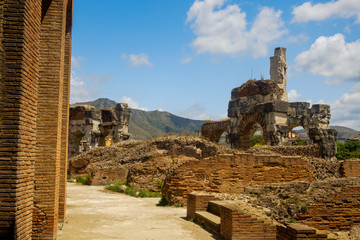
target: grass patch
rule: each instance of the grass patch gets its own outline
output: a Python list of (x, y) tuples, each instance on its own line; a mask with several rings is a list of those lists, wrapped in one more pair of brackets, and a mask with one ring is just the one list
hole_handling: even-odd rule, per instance
[[(155, 192), (146, 190), (139, 190), (135, 189), (128, 185), (126, 185), (126, 189), (125, 189), (124, 193), (131, 196), (135, 197), (146, 198), (154, 198), (161, 197), (161, 192), (159, 191)], [(123, 185), (125, 185), (126, 184), (120, 184), (116, 183), (114, 184), (106, 185), (105, 188), (112, 191), (117, 192), (119, 192), (119, 188)]]
[(84, 177), (80, 176), (76, 178), (76, 182), (79, 183), (83, 184), (84, 185), (89, 185), (89, 175), (87, 175)]

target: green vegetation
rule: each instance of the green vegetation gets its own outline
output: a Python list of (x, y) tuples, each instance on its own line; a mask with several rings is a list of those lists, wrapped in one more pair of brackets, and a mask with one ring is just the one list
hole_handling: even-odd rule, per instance
[(168, 206), (169, 205), (168, 201), (164, 198), (161, 198), (158, 204), (155, 205), (158, 206)]
[(289, 221), (289, 223), (296, 223), (296, 220), (294, 218), (290, 218)]
[(76, 178), (76, 182), (79, 183), (83, 184), (84, 185), (89, 185), (89, 175), (87, 175), (84, 177), (80, 176)]
[(264, 142), (263, 136), (261, 135), (256, 135), (258, 136), (253, 136), (250, 141), (251, 147), (256, 147), (265, 145)]
[(138, 190), (131, 187), (131, 186), (124, 184), (115, 183), (115, 184), (106, 185), (105, 188), (112, 191), (117, 192), (119, 192), (120, 187), (123, 185), (127, 186), (124, 193), (131, 196), (143, 198), (154, 198), (161, 197), (161, 192), (159, 191), (153, 192), (155, 191), (142, 190)]
[(301, 137), (296, 137), (298, 138), (294, 141), (293, 145), (300, 146), (306, 145), (308, 144), (304, 141), (299, 138)]
[(336, 156), (338, 160), (342, 160), (354, 158), (360, 158), (360, 141), (358, 140), (351, 140), (344, 144), (337, 142), (337, 152)]

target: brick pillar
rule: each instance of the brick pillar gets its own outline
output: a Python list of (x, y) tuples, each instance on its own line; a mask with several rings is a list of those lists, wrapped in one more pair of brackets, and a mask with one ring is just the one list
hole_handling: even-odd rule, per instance
[(39, 69), (38, 65), (41, 11), (41, 0), (25, 0), (21, 1), (9, 0), (0, 0), (0, 117), (0, 239), (31, 239), (32, 221), (32, 211), (34, 180), (35, 142), (36, 134), (36, 113)]
[(72, 20), (72, 14), (73, 4), (70, 0), (67, 7), (66, 26), (65, 46), (63, 86), (62, 114), (61, 139), (61, 145), (60, 168), (60, 178), (59, 201), (59, 222), (63, 222), (65, 217), (66, 201), (66, 191), (67, 175), (68, 153), (68, 143), (69, 121), (69, 104), (70, 86), (71, 64), (71, 42)]
[(206, 211), (208, 206), (209, 201), (217, 200), (216, 199), (215, 195), (198, 192), (193, 192), (188, 194), (187, 203), (187, 218), (190, 219), (195, 219), (195, 215), (196, 211)]
[(35, 174), (35, 193), (33, 219), (33, 239), (55, 239), (57, 230), (59, 207), (60, 169), (62, 117), (63, 113), (63, 102), (65, 45), (66, 9), (67, 1), (61, 0), (43, 0), (41, 31), (40, 54), (39, 68), (40, 66), (37, 118), (37, 136), (36, 151)]

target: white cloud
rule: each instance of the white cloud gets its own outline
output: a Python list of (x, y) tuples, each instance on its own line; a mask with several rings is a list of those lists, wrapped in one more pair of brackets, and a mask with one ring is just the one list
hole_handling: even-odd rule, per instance
[(76, 74), (73, 70), (71, 73), (70, 90), (70, 102), (73, 103), (82, 102), (92, 100), (96, 98), (99, 94), (99, 90), (96, 88), (89, 88), (82, 79), (78, 76)]
[(331, 84), (339, 84), (345, 81), (352, 80), (360, 80), (360, 39), (354, 42), (346, 43), (343, 35), (338, 33), (330, 37), (321, 36), (311, 45), (310, 49), (299, 54), (295, 59), (296, 69), (316, 75), (320, 75), (326, 77), (327, 79), (326, 83)]
[(196, 0), (187, 13), (187, 22), (192, 22), (191, 27), (196, 35), (196, 39), (190, 45), (195, 48), (199, 54), (206, 52), (216, 54), (228, 54), (232, 55), (240, 53), (245, 53), (257, 57), (266, 56), (268, 51), (268, 44), (281, 37), (287, 32), (283, 28), (284, 24), (281, 19), (282, 11), (276, 11), (272, 8), (264, 7), (257, 16), (250, 30), (247, 29), (246, 13), (242, 12), (238, 5), (234, 4), (223, 7), (226, 0)]
[(210, 114), (207, 112), (205, 107), (197, 103), (190, 106), (184, 110), (178, 113), (178, 115), (183, 117), (186, 118), (197, 120), (217, 120), (226, 119), (227, 117), (227, 113), (216, 115)]
[(130, 108), (144, 110), (144, 111), (148, 111), (148, 109), (147, 108), (143, 108), (139, 107), (139, 103), (134, 100), (130, 97), (124, 96), (121, 100), (122, 103), (127, 103)]
[(154, 65), (149, 61), (149, 57), (146, 54), (142, 53), (135, 55), (137, 54), (130, 54), (128, 55), (124, 53), (124, 54), (121, 55), (121, 58), (125, 60), (128, 59), (129, 63), (129, 66), (133, 68), (142, 66), (143, 65), (151, 67)]
[(77, 68), (81, 67), (81, 61), (84, 60), (84, 57), (80, 56), (76, 57), (75, 56), (71, 56), (71, 64), (73, 67), (77, 67)]
[(312, 2), (306, 2), (299, 6), (295, 7), (292, 13), (294, 16), (291, 22), (298, 22), (319, 21), (324, 20), (331, 17), (336, 18), (348, 18), (355, 17), (357, 18), (356, 23), (360, 23), (360, 5), (359, 0), (343, 0), (333, 1), (334, 0), (324, 3), (320, 3), (312, 5)]
[(303, 95), (299, 94), (296, 90), (293, 89), (289, 91), (288, 94), (288, 101), (291, 102), (295, 102), (298, 98), (302, 96)]
[(346, 126), (351, 128), (360, 129), (360, 120), (359, 122), (360, 116), (360, 83), (355, 84), (348, 92), (344, 94), (338, 99), (331, 104), (332, 116), (332, 125), (339, 125)]
[(183, 58), (181, 61), (181, 64), (187, 64), (191, 62), (192, 62), (192, 58), (190, 57), (185, 57), (187, 58)]

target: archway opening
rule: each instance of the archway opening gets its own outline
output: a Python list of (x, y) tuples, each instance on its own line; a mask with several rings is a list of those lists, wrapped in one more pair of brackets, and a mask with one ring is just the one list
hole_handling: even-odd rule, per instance
[(251, 122), (246, 125), (242, 131), (240, 131), (240, 149), (242, 150), (246, 150), (252, 147), (252, 142), (255, 146), (256, 143), (260, 144), (264, 144), (267, 142), (266, 125), (262, 125), (258, 122)]
[(252, 147), (266, 144), (265, 140), (264, 142), (263, 130), (260, 124), (258, 123), (256, 123), (253, 128), (256, 130), (254, 132), (250, 139), (250, 147)]
[(311, 144), (312, 142), (309, 137), (308, 132), (304, 127), (300, 126), (295, 126), (297, 127), (293, 127), (288, 133), (288, 145), (293, 145), (298, 146)]
[(229, 136), (229, 133), (226, 131), (225, 131), (221, 134), (218, 144), (219, 142), (219, 145), (226, 147), (231, 147)]

